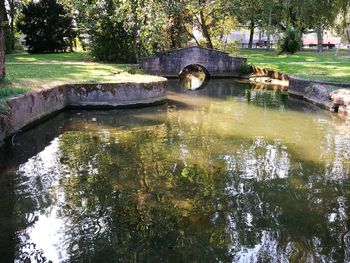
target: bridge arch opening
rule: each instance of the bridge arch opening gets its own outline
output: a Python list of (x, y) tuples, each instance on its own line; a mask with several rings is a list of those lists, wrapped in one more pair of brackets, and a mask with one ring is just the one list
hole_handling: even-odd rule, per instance
[(190, 90), (194, 90), (202, 88), (206, 85), (210, 78), (210, 74), (208, 70), (203, 66), (199, 64), (190, 64), (183, 68), (179, 74), (179, 77), (182, 88), (183, 87)]

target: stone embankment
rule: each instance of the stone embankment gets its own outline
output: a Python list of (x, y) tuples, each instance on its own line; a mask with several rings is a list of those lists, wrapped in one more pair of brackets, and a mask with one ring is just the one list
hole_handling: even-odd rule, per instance
[(13, 135), (22, 129), (56, 112), (68, 107), (101, 107), (108, 108), (137, 107), (155, 104), (165, 101), (167, 92), (167, 79), (157, 77), (154, 81), (146, 83), (87, 84), (69, 84), (60, 86), (44, 88), (40, 90), (10, 98), (6, 103), (4, 112), (0, 116), (0, 142)]
[(312, 103), (317, 105), (323, 108), (334, 112), (338, 112), (345, 115), (350, 115), (350, 83), (340, 83), (326, 82), (307, 80), (299, 78), (294, 77), (290, 77), (289, 82), (289, 86), (288, 91), (290, 95), (301, 98)]

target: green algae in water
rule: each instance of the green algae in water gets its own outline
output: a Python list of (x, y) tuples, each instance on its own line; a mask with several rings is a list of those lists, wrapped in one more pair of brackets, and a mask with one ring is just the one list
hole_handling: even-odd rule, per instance
[(1, 251), (7, 251), (9, 261), (38, 257), (56, 262), (274, 262), (350, 261), (349, 249), (350, 145), (349, 123), (303, 102), (287, 98), (283, 92), (255, 92), (249, 85), (228, 81), (211, 81), (203, 90), (187, 91), (174, 84), (170, 92), (168, 105), (137, 110), (93, 111), (72, 111), (63, 113), (18, 138), (15, 146), (6, 152), (1, 185), (5, 190), (0, 202), (8, 205), (1, 213), (3, 225), (2, 238), (13, 241), (1, 245)]

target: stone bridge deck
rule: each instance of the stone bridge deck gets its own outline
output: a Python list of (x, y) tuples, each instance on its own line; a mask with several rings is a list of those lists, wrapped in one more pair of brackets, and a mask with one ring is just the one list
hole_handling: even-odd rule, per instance
[(139, 66), (148, 74), (159, 75), (167, 77), (177, 77), (184, 68), (190, 65), (198, 65), (202, 67), (210, 77), (237, 77), (241, 74), (240, 69), (246, 62), (246, 58), (236, 57), (230, 57), (228, 53), (222, 51), (194, 46), (159, 53), (153, 57), (139, 59)]

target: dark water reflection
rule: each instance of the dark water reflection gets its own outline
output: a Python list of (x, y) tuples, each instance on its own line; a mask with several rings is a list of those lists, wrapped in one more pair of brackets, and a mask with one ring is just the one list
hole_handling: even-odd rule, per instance
[(180, 89), (174, 81), (167, 105), (135, 110), (91, 111), (68, 111), (15, 138), (13, 147), (7, 146), (2, 150), (0, 186), (2, 190), (0, 215), (1, 257), (6, 262), (43, 262), (50, 260), (54, 262), (350, 262), (349, 206), (350, 190), (350, 123), (307, 104), (289, 98), (282, 92), (252, 90), (250, 85), (227, 81), (210, 81), (206, 88), (194, 92)]

